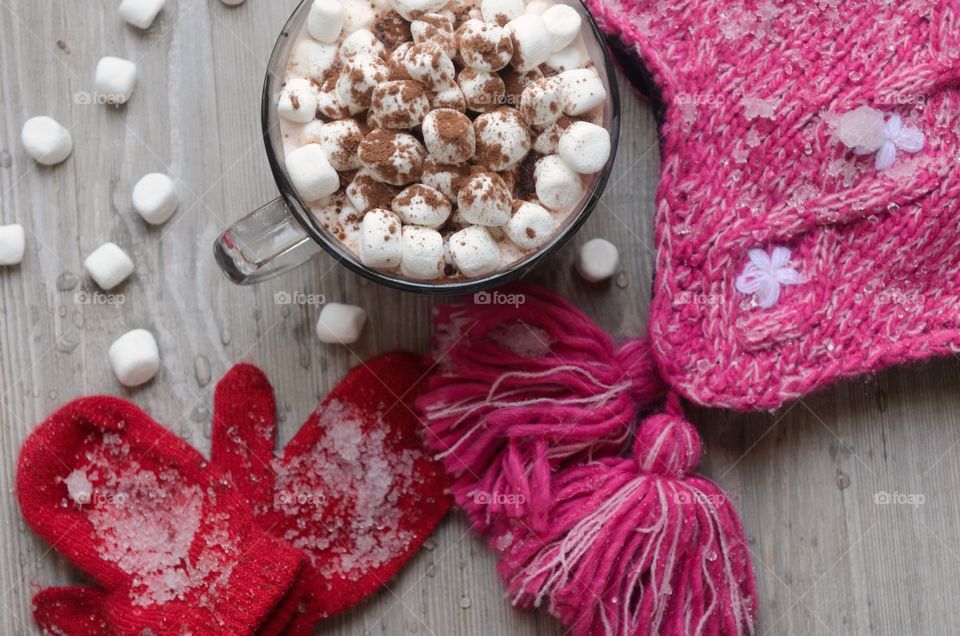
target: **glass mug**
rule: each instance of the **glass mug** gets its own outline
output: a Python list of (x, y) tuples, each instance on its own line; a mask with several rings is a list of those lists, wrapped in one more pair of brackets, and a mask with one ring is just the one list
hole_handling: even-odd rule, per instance
[(478, 278), (429, 281), (417, 280), (367, 267), (345, 246), (322, 226), (293, 186), (284, 166), (284, 152), (277, 105), (292, 48), (308, 16), (313, 0), (303, 0), (287, 22), (277, 41), (270, 59), (262, 96), (261, 119), (267, 158), (280, 193), (278, 198), (256, 210), (229, 228), (219, 237), (214, 246), (215, 259), (228, 278), (236, 284), (245, 285), (261, 282), (300, 266), (324, 250), (351, 270), (375, 282), (402, 290), (426, 294), (447, 294), (470, 293), (512, 281), (524, 275), (543, 258), (559, 249), (585, 222), (596, 205), (609, 177), (616, 153), (620, 122), (619, 91), (611, 58), (596, 24), (579, 0), (555, 0), (575, 8), (583, 19), (582, 37), (586, 50), (607, 91), (602, 124), (611, 134), (611, 155), (603, 169), (590, 177), (585, 195), (547, 244), (501, 270)]

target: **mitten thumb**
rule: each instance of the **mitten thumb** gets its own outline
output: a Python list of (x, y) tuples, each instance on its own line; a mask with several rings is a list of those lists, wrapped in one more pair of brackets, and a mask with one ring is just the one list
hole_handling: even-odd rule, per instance
[(34, 596), (32, 609), (36, 623), (44, 634), (62, 634), (66, 636), (107, 636), (114, 633), (109, 627), (101, 609), (107, 595), (103, 590), (93, 587), (72, 586), (47, 588), (40, 591)]

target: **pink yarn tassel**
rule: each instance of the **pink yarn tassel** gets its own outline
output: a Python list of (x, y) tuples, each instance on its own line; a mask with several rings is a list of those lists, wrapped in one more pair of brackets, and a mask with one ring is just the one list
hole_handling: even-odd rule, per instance
[(470, 304), (439, 307), (436, 319), (436, 356), (442, 366), (417, 404), (428, 426), (430, 441), (455, 479), (451, 492), (479, 531), (486, 532), (497, 517), (521, 518), (534, 529), (546, 529), (548, 513), (553, 501), (552, 471), (572, 458), (587, 460), (596, 455), (621, 452), (625, 448), (637, 410), (661, 399), (665, 391), (645, 340), (630, 341), (617, 351), (608, 335), (559, 295), (530, 285), (516, 285), (491, 295), (477, 295)]
[(648, 418), (640, 427), (632, 459), (607, 458), (564, 470), (553, 478), (557, 501), (550, 517), (550, 529), (538, 533), (516, 520), (503, 523), (489, 541), (502, 555), (500, 570), (508, 584), (512, 599), (516, 605), (544, 607), (564, 622), (574, 636), (665, 636), (694, 635), (727, 636), (753, 633), (756, 597), (748, 550), (738, 516), (721, 488), (702, 476), (690, 476), (701, 456), (700, 440), (693, 426), (683, 419), (677, 398), (670, 398), (669, 413)]

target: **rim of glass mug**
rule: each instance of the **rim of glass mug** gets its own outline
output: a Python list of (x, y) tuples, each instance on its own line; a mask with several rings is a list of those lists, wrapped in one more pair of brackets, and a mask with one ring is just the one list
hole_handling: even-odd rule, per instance
[(580, 228), (592, 214), (608, 182), (617, 153), (620, 128), (620, 94), (611, 53), (595, 21), (580, 0), (554, 0), (573, 7), (581, 14), (587, 27), (581, 31), (587, 53), (599, 73), (607, 92), (602, 124), (611, 134), (611, 154), (602, 170), (595, 174), (583, 199), (548, 243), (501, 270), (479, 278), (427, 281), (411, 279), (363, 265), (356, 255), (323, 228), (293, 186), (282, 163), (284, 151), (279, 119), (276, 106), (282, 84), (291, 49), (300, 33), (313, 0), (303, 0), (285, 24), (271, 54), (261, 97), (261, 126), (268, 162), (281, 196), (262, 207), (227, 230), (218, 240), (214, 248), (216, 260), (229, 279), (238, 284), (251, 284), (266, 280), (304, 264), (323, 249), (350, 270), (368, 279), (388, 287), (421, 294), (444, 295), (471, 293), (508, 283), (524, 276), (545, 258), (559, 250)]

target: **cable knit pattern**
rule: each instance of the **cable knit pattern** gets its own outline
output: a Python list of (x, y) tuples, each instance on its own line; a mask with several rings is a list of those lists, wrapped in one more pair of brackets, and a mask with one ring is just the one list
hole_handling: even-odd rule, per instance
[[(702, 404), (747, 410), (776, 407), (836, 380), (911, 360), (950, 353), (960, 348), (960, 232), (958, 158), (960, 131), (960, 25), (954, 0), (742, 0), (586, 0), (604, 30), (620, 39), (648, 72), (663, 102), (661, 179), (656, 206), (657, 271), (649, 331), (664, 379), (687, 397)], [(866, 106), (926, 136), (920, 151), (897, 152), (893, 166), (845, 146), (837, 136), (842, 115)], [(786, 247), (802, 283), (786, 285), (770, 308), (735, 288), (753, 250), (772, 251)]]

